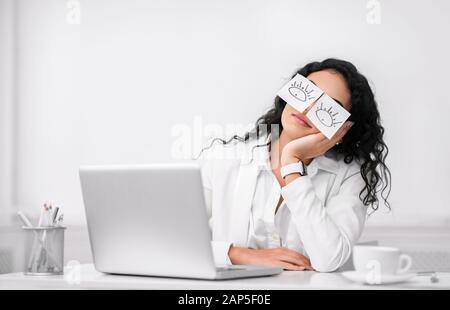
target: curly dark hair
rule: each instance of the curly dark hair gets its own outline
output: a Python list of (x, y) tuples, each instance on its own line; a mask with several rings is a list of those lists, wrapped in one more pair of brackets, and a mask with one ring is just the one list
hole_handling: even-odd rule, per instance
[[(387, 200), (391, 190), (391, 174), (385, 162), (388, 152), (388, 148), (383, 139), (385, 129), (381, 124), (377, 103), (367, 80), (351, 62), (330, 58), (320, 62), (311, 62), (295, 72), (292, 77), (298, 74), (306, 77), (311, 73), (324, 70), (332, 70), (342, 75), (346, 81), (351, 95), (350, 121), (355, 123), (344, 137), (342, 143), (332, 147), (334, 151), (344, 156), (344, 162), (348, 164), (356, 159), (361, 165), (360, 172), (365, 184), (360, 193), (360, 198), (364, 204), (371, 207), (373, 212), (379, 208), (378, 192), (389, 210), (391, 206)], [(286, 102), (277, 96), (272, 107), (263, 115), (257, 119), (254, 130), (258, 136), (260, 127), (265, 128), (265, 133), (270, 134), (273, 125), (280, 130), (279, 135), (283, 129), (281, 118)], [(233, 140), (247, 142), (253, 135), (249, 132), (242, 137), (234, 136), (227, 140), (215, 139), (227, 145)], [(210, 146), (215, 142), (213, 139)]]

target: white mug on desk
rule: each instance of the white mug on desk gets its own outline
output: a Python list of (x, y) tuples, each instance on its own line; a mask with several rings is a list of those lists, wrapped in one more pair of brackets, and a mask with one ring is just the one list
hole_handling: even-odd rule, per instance
[(386, 275), (392, 275), (406, 273), (411, 268), (412, 260), (410, 256), (405, 254), (402, 254), (399, 249), (391, 247), (369, 246), (365, 246), (355, 246), (353, 252), (353, 261), (355, 270), (362, 273), (366, 273), (370, 271), (377, 271), (381, 274)]

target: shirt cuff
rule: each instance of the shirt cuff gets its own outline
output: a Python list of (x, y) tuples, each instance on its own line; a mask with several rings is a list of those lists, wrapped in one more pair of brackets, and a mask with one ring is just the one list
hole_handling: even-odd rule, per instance
[(293, 181), (286, 185), (281, 188), (281, 195), (283, 195), (283, 198), (290, 197), (294, 194), (298, 194), (299, 191), (303, 191), (308, 189), (310, 185), (311, 186), (312, 186), (311, 179), (306, 176), (306, 175), (297, 178)]
[(232, 244), (231, 242), (223, 241), (211, 241), (213, 251), (214, 259), (216, 266), (223, 266), (232, 265), (232, 263), (228, 255), (229, 250)]

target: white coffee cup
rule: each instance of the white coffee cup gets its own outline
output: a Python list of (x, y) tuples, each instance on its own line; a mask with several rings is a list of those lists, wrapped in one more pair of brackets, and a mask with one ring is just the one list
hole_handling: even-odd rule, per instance
[(406, 273), (410, 268), (412, 264), (412, 258), (408, 255), (402, 254), (400, 250), (392, 247), (368, 246), (360, 245), (362, 246), (355, 246), (353, 250), (353, 263), (356, 271), (364, 273), (371, 271), (375, 271), (382, 275), (392, 275)]

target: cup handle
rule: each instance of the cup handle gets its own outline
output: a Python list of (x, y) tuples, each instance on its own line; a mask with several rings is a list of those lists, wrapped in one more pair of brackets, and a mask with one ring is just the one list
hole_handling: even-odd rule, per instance
[(399, 260), (399, 268), (397, 272), (399, 274), (407, 272), (411, 267), (412, 263), (412, 259), (411, 256), (405, 254), (401, 254)]

